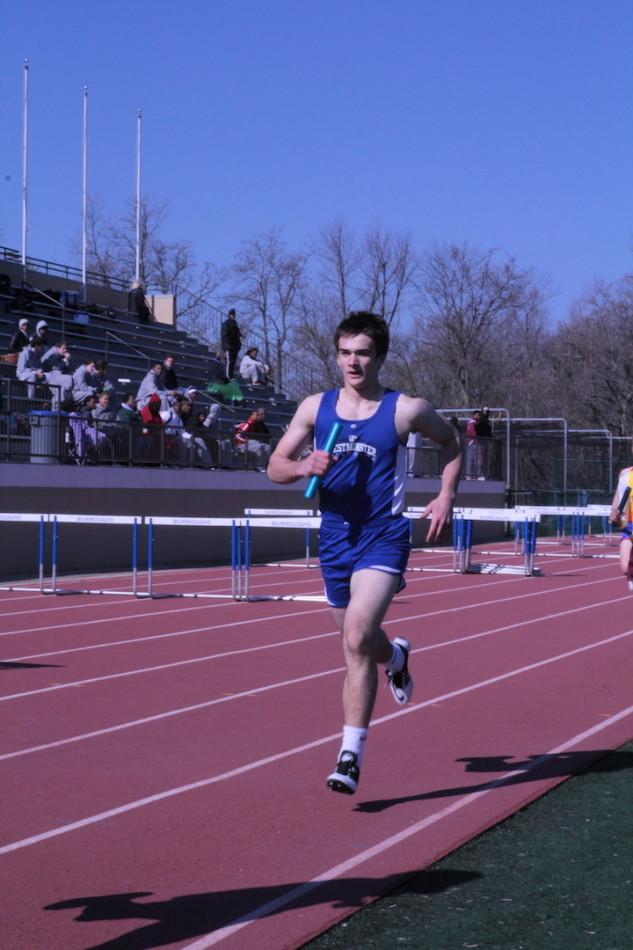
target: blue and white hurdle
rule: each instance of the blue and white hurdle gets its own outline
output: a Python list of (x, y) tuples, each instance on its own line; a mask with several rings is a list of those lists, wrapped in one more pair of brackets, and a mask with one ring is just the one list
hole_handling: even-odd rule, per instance
[[(539, 552), (539, 557), (550, 557), (559, 558), (563, 557), (578, 558), (585, 557), (607, 559), (617, 559), (619, 554), (585, 554), (587, 527), (590, 523), (592, 518), (601, 518), (604, 524), (610, 515), (612, 508), (608, 505), (589, 505), (585, 506), (517, 506), (517, 510), (538, 514), (542, 517), (555, 517), (557, 537), (560, 541), (565, 535), (565, 524), (569, 519), (570, 527), (570, 552)], [(607, 543), (606, 531), (603, 543)]]
[[(314, 517), (314, 512), (310, 509), (291, 509), (245, 508), (244, 515), (249, 518), (256, 517), (272, 517), (276, 518), (283, 517)], [(318, 564), (311, 562), (311, 531), (314, 530), (306, 526), (305, 533), (305, 564), (301, 564), (297, 562), (268, 562), (263, 566), (272, 567), (286, 567), (295, 568), (304, 566), (309, 569), (317, 568)]]
[(15, 584), (0, 586), (1, 591), (34, 592), (44, 593), (45, 551), (45, 533), (49, 515), (30, 513), (0, 513), (0, 522), (11, 523), (31, 523), (39, 525), (37, 547), (36, 569), (39, 583), (37, 587), (33, 587)]
[[(139, 528), (142, 522), (142, 517), (138, 516), (104, 515), (88, 515), (50, 514), (48, 518), (51, 529), (51, 587), (42, 592), (59, 595), (78, 594), (119, 595), (138, 596), (138, 536)], [(93, 588), (66, 589), (58, 587), (58, 562), (60, 547), (59, 528), (60, 524), (91, 525), (128, 525), (132, 527), (131, 538), (131, 568), (132, 590), (119, 589)]]
[[(465, 573), (508, 574), (526, 576), (540, 575), (540, 571), (535, 565), (537, 534), (537, 527), (541, 516), (535, 512), (528, 512), (518, 508), (455, 508), (453, 512), (453, 536), (454, 568), (456, 572)], [(523, 547), (523, 563), (522, 567), (495, 563), (472, 563), (472, 529), (474, 521), (511, 523), (522, 525)]]

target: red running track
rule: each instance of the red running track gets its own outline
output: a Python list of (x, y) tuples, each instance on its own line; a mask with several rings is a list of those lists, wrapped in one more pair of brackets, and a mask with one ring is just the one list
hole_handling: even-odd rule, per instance
[[(408, 587), (389, 611), (386, 630), (411, 638), (416, 688), (411, 706), (395, 707), (386, 688), (380, 689), (358, 795), (338, 796), (324, 788), (340, 745), (342, 664), (339, 640), (326, 605), (309, 603), (243, 603), (173, 599), (141, 601), (123, 597), (45, 597), (27, 592), (2, 594), (1, 726), (3, 950), (115, 948), (294, 948), (521, 807), (594, 759), (633, 737), (630, 673), (633, 632), (621, 607), (630, 602), (615, 560), (560, 557), (540, 561), (544, 577), (454, 575), (426, 570), (408, 575)], [(253, 572), (251, 592), (320, 593), (319, 572), (296, 568), (260, 568)], [(228, 590), (228, 571), (155, 575), (155, 589)], [(449, 565), (445, 555), (417, 554), (411, 563), (426, 568)], [(89, 581), (125, 588), (127, 577)]]

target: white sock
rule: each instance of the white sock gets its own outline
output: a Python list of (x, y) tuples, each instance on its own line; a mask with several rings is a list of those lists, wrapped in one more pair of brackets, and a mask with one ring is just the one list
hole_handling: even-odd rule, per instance
[(339, 755), (344, 751), (352, 752), (356, 754), (359, 767), (362, 762), (364, 747), (368, 732), (367, 728), (363, 728), (344, 725), (341, 749)]
[(405, 659), (404, 654), (399, 645), (392, 642), (391, 644), (392, 648), (392, 655), (387, 664), (387, 669), (393, 673), (399, 673), (404, 667)]

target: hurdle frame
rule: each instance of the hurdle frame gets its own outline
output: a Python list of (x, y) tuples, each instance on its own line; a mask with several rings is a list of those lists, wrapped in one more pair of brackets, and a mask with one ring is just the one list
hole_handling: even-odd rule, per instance
[[(454, 561), (456, 570), (461, 573), (507, 574), (526, 576), (539, 576), (541, 572), (535, 565), (537, 534), (537, 527), (540, 520), (540, 514), (527, 512), (518, 509), (500, 508), (454, 508), (453, 515)], [(509, 565), (490, 563), (472, 563), (472, 525), (474, 521), (520, 523), (524, 524), (523, 537), (523, 567)]]
[[(143, 520), (141, 516), (115, 515), (74, 515), (57, 513), (48, 515), (48, 520), (51, 527), (51, 588), (42, 590), (42, 593), (49, 593), (59, 596), (76, 595), (107, 595), (130, 596), (138, 597), (138, 533)], [(128, 525), (132, 526), (131, 553), (131, 568), (132, 590), (99, 588), (74, 588), (66, 589), (57, 587), (58, 574), (57, 569), (60, 546), (59, 535), (59, 524), (86, 524), (115, 525), (119, 526)]]
[(23, 513), (5, 513), (0, 513), (0, 523), (39, 523), (37, 546), (37, 562), (36, 560), (38, 583), (38, 587), (8, 585), (0, 585), (0, 591), (13, 592), (34, 592), (45, 593), (44, 583), (45, 565), (45, 542), (46, 526), (49, 518), (49, 514)]

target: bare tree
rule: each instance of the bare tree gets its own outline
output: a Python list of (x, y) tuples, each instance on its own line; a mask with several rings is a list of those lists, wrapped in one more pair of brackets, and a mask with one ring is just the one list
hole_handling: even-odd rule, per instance
[(261, 340), (266, 362), (273, 366), (276, 382), (279, 387), (283, 386), (286, 345), (290, 336), (307, 258), (305, 254), (289, 253), (278, 232), (274, 230), (258, 236), (245, 243), (236, 256), (232, 269), (236, 282), (232, 298), (238, 303), (249, 331)]
[(336, 302), (339, 322), (353, 309), (356, 292), (355, 288), (360, 264), (360, 256), (353, 234), (343, 222), (337, 221), (322, 230), (314, 246), (313, 255), (317, 263), (317, 280), (320, 287), (325, 291), (330, 302)]
[(606, 428), (618, 435), (629, 435), (633, 430), (633, 368), (626, 358), (633, 325), (633, 279), (629, 277), (612, 284), (597, 282), (592, 289), (573, 305), (570, 320), (559, 327), (552, 341), (550, 359), (557, 382), (557, 402), (559, 413), (566, 416), (575, 426)]
[(519, 269), (512, 258), (497, 262), (494, 250), (479, 251), (466, 245), (434, 248), (420, 265), (418, 284), (417, 315), (414, 326), (412, 350), (427, 369), (430, 381), (439, 401), (445, 404), (472, 406), (507, 399), (508, 387), (513, 375), (522, 372), (523, 356), (542, 332), (544, 297), (531, 271)]
[(361, 293), (364, 303), (363, 309), (380, 314), (390, 326), (399, 314), (414, 287), (414, 281), (419, 265), (416, 255), (413, 250), (410, 238), (406, 235), (398, 235), (380, 228), (376, 228), (367, 232), (364, 242), (360, 268), (363, 281)]
[[(141, 201), (139, 254), (141, 279), (144, 285), (162, 293), (179, 295), (179, 318), (195, 313), (201, 300), (205, 301), (216, 294), (225, 276), (223, 272), (208, 263), (200, 267), (188, 242), (167, 241), (161, 236), (167, 217), (167, 204), (147, 198)], [(112, 220), (106, 213), (101, 198), (92, 196), (89, 202), (87, 220), (88, 268), (104, 278), (115, 278), (130, 286), (135, 277), (136, 267), (136, 200), (130, 199), (121, 218)], [(71, 244), (75, 252), (79, 249), (79, 242), (76, 238)]]

